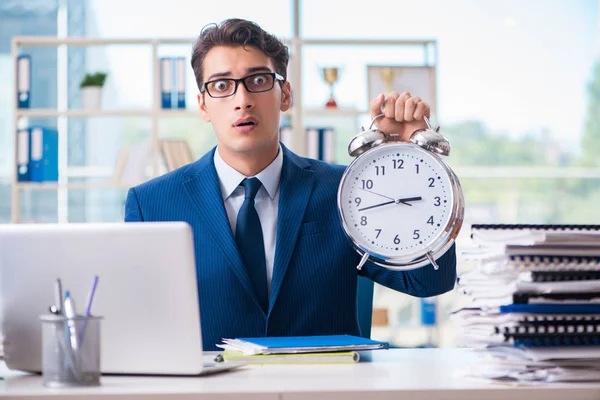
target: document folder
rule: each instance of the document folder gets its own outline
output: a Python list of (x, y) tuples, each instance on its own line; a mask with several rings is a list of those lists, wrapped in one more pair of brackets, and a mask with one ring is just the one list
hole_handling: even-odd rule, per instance
[(325, 335), (321, 336), (299, 336), (277, 337), (238, 338), (234, 339), (223, 339), (224, 344), (218, 345), (217, 346), (226, 350), (232, 350), (241, 352), (246, 355), (259, 354), (284, 354), (339, 351), (351, 351), (366, 350), (385, 349), (389, 347), (387, 343), (350, 335)]

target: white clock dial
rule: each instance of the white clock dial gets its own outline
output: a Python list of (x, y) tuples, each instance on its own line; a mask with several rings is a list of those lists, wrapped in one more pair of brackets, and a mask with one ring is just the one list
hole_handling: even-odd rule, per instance
[(342, 183), (339, 199), (342, 216), (347, 231), (359, 247), (383, 258), (396, 257), (406, 257), (419, 254), (444, 233), (450, 221), (454, 202), (451, 180), (441, 161), (435, 156), (415, 145), (407, 144), (385, 144), (372, 149), (358, 157), (348, 168)]

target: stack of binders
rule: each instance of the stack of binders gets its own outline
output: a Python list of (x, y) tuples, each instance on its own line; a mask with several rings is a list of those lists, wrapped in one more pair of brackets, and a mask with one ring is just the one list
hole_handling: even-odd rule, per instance
[(474, 365), (466, 373), (480, 377), (524, 381), (600, 381), (600, 225), (472, 225), (471, 234), (473, 246), (463, 252), (464, 259), (474, 261), (474, 269), (458, 277), (457, 289), (469, 297), (470, 304), (452, 313), (451, 318), (458, 328), (457, 345), (477, 348), (483, 353), (485, 362)]

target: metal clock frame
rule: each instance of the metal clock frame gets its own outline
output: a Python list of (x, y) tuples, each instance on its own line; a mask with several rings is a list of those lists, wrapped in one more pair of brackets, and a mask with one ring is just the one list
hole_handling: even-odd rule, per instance
[[(439, 267), (435, 260), (445, 253), (454, 243), (461, 229), (464, 219), (464, 196), (461, 184), (455, 173), (441, 157), (426, 144), (414, 139), (415, 133), (410, 140), (419, 144), (395, 141), (389, 135), (377, 130), (369, 130), (357, 135), (367, 139), (360, 143), (361, 151), (349, 151), (350, 155), (358, 154), (345, 170), (339, 185), (337, 197), (339, 216), (344, 230), (361, 257), (361, 261), (356, 268), (361, 269), (368, 259), (375, 264), (393, 270), (412, 270), (430, 264), (437, 270)], [(417, 252), (417, 257), (412, 254), (407, 256), (387, 257), (369, 253), (350, 232), (342, 211), (342, 190), (353, 167), (357, 162), (361, 158), (382, 149), (385, 146), (415, 147), (418, 151), (423, 151), (434, 158), (448, 175), (450, 179), (450, 184), (453, 197), (453, 205), (448, 222), (436, 239), (431, 242), (424, 250)], [(443, 138), (438, 132), (440, 127), (434, 129), (430, 128), (424, 132), (434, 133)], [(365, 150), (366, 146), (371, 148)], [(428, 126), (430, 122), (426, 121)]]

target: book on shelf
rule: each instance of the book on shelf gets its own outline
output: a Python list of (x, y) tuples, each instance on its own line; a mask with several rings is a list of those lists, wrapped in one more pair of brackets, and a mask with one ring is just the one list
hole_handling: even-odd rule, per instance
[(21, 109), (30, 108), (31, 102), (31, 77), (32, 75), (31, 56), (27, 54), (22, 54), (17, 57), (16, 70), (17, 92), (16, 94), (17, 108)]
[(54, 128), (38, 125), (32, 125), (18, 130), (16, 134), (16, 158), (17, 178), (19, 182), (34, 182), (38, 183), (47, 182), (58, 182), (58, 131)]
[(151, 175), (149, 170), (151, 166), (151, 160), (150, 156), (151, 152), (151, 143), (149, 140), (145, 140), (129, 148), (122, 150), (118, 157), (113, 174), (113, 182), (124, 185), (136, 185), (148, 179)]
[(190, 147), (187, 141), (183, 140), (168, 139), (164, 139), (160, 141), (161, 152), (167, 166), (167, 171), (172, 171), (183, 166), (191, 163), (194, 161)]
[[(117, 158), (114, 169), (112, 178), (113, 182), (125, 185), (138, 184), (152, 177), (151, 141), (144, 141), (129, 148), (123, 149)], [(161, 139), (159, 143), (160, 154), (166, 170), (161, 170), (160, 172), (169, 172), (186, 165), (194, 161), (192, 153), (188, 142), (184, 140), (170, 139)]]
[(181, 56), (175, 57), (161, 57), (159, 62), (160, 68), (160, 72), (161, 108), (166, 109), (186, 109), (186, 104), (185, 98), (186, 90), (186, 77), (185, 72), (186, 70), (185, 57)]

